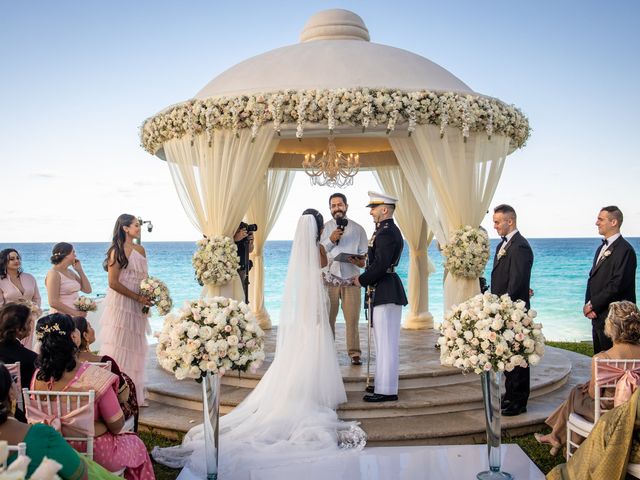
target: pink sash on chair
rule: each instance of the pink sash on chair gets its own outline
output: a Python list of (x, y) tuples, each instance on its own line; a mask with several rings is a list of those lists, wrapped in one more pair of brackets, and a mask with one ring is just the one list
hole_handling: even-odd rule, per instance
[(90, 437), (94, 436), (94, 416), (92, 410), (92, 405), (87, 404), (62, 415), (58, 415), (40, 410), (35, 403), (35, 400), (30, 400), (26, 408), (26, 415), (30, 424), (39, 423), (43, 423), (49, 425), (59, 432), (65, 437)]
[(609, 364), (598, 364), (598, 375), (597, 380), (598, 384), (616, 381), (614, 397), (614, 408), (628, 401), (640, 382), (640, 368), (632, 370), (627, 370), (616, 367)]

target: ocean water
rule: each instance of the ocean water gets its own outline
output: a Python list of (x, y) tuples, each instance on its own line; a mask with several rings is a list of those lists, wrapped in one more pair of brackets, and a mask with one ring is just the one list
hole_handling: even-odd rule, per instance
[[(568, 239), (529, 239), (535, 256), (531, 283), (535, 293), (532, 299), (532, 308), (536, 309), (546, 337), (553, 340), (583, 341), (591, 338), (590, 322), (581, 315), (587, 276), (591, 266), (594, 253), (600, 242), (598, 238)], [(176, 306), (188, 300), (198, 298), (202, 288), (195, 280), (191, 260), (195, 247), (194, 242), (145, 242), (149, 263), (150, 274), (163, 280), (168, 286)], [(280, 304), (289, 258), (291, 241), (267, 241), (265, 248), (265, 303), (274, 324), (278, 323)], [(24, 270), (34, 275), (38, 283), (46, 307), (46, 290), (44, 286), (44, 278), (50, 267), (49, 259), (53, 243), (18, 243), (14, 244), (0, 244), (0, 249), (8, 247), (16, 248), (22, 256)], [(73, 245), (93, 286), (93, 295), (106, 292), (107, 276), (101, 265), (109, 243), (78, 243)], [(443, 316), (442, 257), (433, 244), (427, 251), (437, 270), (429, 277), (430, 311), (438, 323)], [(408, 248), (405, 249), (397, 271), (406, 285), (408, 269)], [(151, 319), (152, 331), (161, 329), (162, 319), (154, 315)], [(627, 238), (638, 252), (640, 252), (640, 238)], [(489, 279), (492, 266), (492, 258), (486, 270)], [(636, 285), (640, 285), (640, 276), (637, 271)], [(492, 240), (492, 252), (497, 244), (497, 240)]]

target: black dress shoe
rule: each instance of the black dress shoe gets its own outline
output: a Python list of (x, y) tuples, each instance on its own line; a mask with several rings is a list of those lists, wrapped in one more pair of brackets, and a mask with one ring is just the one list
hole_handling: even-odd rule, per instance
[(368, 385), (370, 386), (366, 386), (365, 391), (368, 393), (374, 393), (375, 388), (374, 385)]
[(505, 409), (506, 408), (511, 404), (511, 400), (505, 399), (503, 398), (501, 401), (501, 409)]
[(358, 355), (351, 357), (351, 364), (354, 365), (362, 365), (361, 359), (360, 356), (356, 356)]
[(527, 410), (526, 405), (521, 405), (514, 403), (509, 403), (509, 405), (503, 409), (502, 410), (502, 415), (507, 417), (512, 416), (516, 416), (527, 412)]
[(374, 403), (390, 401), (395, 401), (399, 400), (397, 395), (388, 395), (373, 393), (374, 394), (369, 394), (364, 396), (363, 399), (365, 402), (374, 402)]

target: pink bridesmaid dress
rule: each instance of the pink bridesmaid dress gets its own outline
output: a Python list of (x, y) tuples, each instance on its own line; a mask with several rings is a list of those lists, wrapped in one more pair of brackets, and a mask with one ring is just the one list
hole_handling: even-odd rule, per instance
[[(81, 284), (75, 279), (71, 279), (59, 272), (52, 270), (52, 272), (58, 273), (60, 277), (59, 301), (70, 309), (77, 310), (77, 308), (74, 303), (79, 297), (79, 292), (81, 288)], [(49, 313), (57, 313), (58, 311), (54, 308), (50, 307)]]
[[(144, 404), (144, 391), (145, 369), (148, 346), (146, 335), (150, 330), (148, 315), (142, 312), (143, 305), (138, 302), (111, 289), (107, 289), (104, 311), (100, 321), (101, 326), (100, 337), (101, 348), (100, 355), (107, 355), (113, 358), (119, 366), (133, 381), (136, 387), (138, 405)], [(119, 279), (120, 283), (133, 292), (139, 293), (141, 281), (148, 277), (147, 259), (134, 248), (128, 258), (128, 266), (120, 270)]]
[[(27, 300), (41, 307), (41, 298), (35, 278), (30, 274), (23, 272), (19, 276), (24, 292), (22, 292), (13, 283), (8, 276), (4, 279), (0, 279), (0, 307), (7, 303), (23, 300)], [(33, 326), (32, 333), (21, 341), (22, 345), (29, 349), (33, 349), (35, 323)]]

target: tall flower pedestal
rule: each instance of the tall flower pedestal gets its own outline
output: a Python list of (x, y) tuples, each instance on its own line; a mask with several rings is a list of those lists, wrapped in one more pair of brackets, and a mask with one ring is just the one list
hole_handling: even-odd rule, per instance
[(219, 415), (220, 379), (219, 375), (208, 371), (202, 379), (203, 409), (204, 422), (203, 420), (205, 446), (206, 480), (217, 480), (218, 474), (218, 453)]
[(487, 442), (489, 470), (478, 473), (477, 480), (512, 480), (513, 476), (506, 472), (501, 471), (501, 403), (500, 386), (501, 372), (490, 371), (481, 373), (481, 379), (483, 395), (483, 401), (487, 432)]

